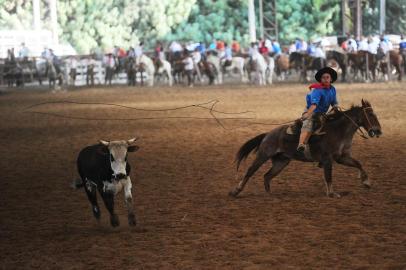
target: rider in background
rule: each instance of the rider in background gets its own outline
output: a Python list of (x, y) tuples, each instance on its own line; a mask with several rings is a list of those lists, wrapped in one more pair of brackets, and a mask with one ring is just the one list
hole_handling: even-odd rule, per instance
[(163, 60), (165, 60), (164, 50), (163, 46), (161, 42), (157, 42), (157, 44), (154, 51), (154, 57), (155, 63), (158, 68), (162, 66), (163, 64)]
[(310, 85), (309, 87), (311, 90), (306, 96), (306, 107), (305, 111), (302, 116), (303, 124), (301, 130), (297, 151), (304, 152), (309, 139), (311, 135), (314, 130), (314, 122), (317, 121), (321, 114), (325, 114), (328, 110), (330, 105), (337, 108), (338, 104), (336, 96), (336, 91), (335, 87), (331, 85), (337, 78), (337, 74), (335, 70), (329, 67), (325, 67), (316, 72), (315, 78), (319, 83)]
[(202, 79), (202, 78), (199, 66), (202, 58), (201, 54), (198, 47), (197, 45), (191, 55), (193, 62), (194, 70), (195, 68), (199, 81), (203, 80)]
[(281, 54), (282, 51), (279, 43), (274, 37), (272, 40), (272, 47), (274, 54), (275, 55), (277, 56)]
[(173, 61), (178, 59), (181, 58), (182, 53), (183, 49), (181, 44), (180, 43), (176, 41), (172, 41), (172, 42), (169, 47), (169, 50), (171, 54), (171, 56), (170, 60)]
[(236, 55), (240, 53), (241, 47), (240, 49), (240, 44), (238, 43), (239, 42), (234, 40), (232, 43), (231, 48), (232, 48), (232, 52)]
[(25, 44), (26, 43), (21, 43), (21, 47), (18, 54), (19, 54), (19, 58), (24, 60), (25, 61), (29, 60), (28, 59), (29, 54), (29, 50)]
[(198, 49), (199, 53), (200, 53), (201, 59), (205, 61), (206, 59), (206, 46), (204, 42), (199, 42), (198, 46), (195, 48)]
[(184, 58), (182, 61), (184, 64), (185, 73), (186, 73), (188, 80), (188, 85), (189, 87), (193, 87), (193, 73), (194, 65), (192, 57), (191, 57), (189, 52), (185, 49), (184, 52)]
[(347, 44), (346, 48), (347, 52), (354, 53), (358, 52), (357, 51), (358, 47), (357, 43), (352, 35), (350, 36), (349, 36), (346, 42)]
[(368, 42), (365, 36), (362, 36), (360, 42), (358, 44), (358, 51), (368, 51)]
[(231, 65), (232, 63), (232, 50), (228, 43), (224, 43), (224, 55), (221, 60), (223, 64), (223, 69), (224, 71), (226, 67)]
[(403, 59), (404, 70), (406, 73), (406, 39), (402, 34), (401, 36), (401, 40), (399, 44), (399, 51)]
[(143, 42), (141, 41), (138, 46), (135, 47), (134, 50), (136, 61), (136, 63), (139, 63), (142, 55), (143, 55)]

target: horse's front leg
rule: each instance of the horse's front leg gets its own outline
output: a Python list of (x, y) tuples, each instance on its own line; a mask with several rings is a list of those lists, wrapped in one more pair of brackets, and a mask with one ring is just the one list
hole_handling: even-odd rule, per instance
[(348, 155), (343, 155), (345, 156), (340, 156), (335, 158), (335, 161), (340, 164), (351, 167), (354, 167), (358, 169), (359, 171), (359, 178), (361, 178), (362, 184), (365, 186), (363, 187), (369, 188), (371, 187), (371, 183), (370, 182), (367, 174), (363, 168), (360, 162), (357, 160)]
[(323, 164), (324, 174), (324, 178), (326, 186), (326, 193), (328, 197), (335, 197), (339, 198), (341, 197), (338, 193), (334, 192), (332, 184), (332, 161), (329, 159), (325, 160), (324, 160), (322, 164)]

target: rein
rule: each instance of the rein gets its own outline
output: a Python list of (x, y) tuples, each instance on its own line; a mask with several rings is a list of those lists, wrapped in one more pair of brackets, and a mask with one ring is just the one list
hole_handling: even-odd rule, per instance
[[(358, 124), (350, 117), (344, 112), (343, 112), (341, 107), (339, 107), (341, 112), (342, 112), (344, 116), (348, 118), (357, 128), (357, 134), (361, 137), (365, 139), (368, 139), (368, 135), (367, 137), (364, 132)], [(373, 109), (370, 107), (365, 107), (367, 108), (362, 108), (364, 114), (367, 120), (370, 127), (372, 127), (372, 125), (365, 111), (367, 109)]]

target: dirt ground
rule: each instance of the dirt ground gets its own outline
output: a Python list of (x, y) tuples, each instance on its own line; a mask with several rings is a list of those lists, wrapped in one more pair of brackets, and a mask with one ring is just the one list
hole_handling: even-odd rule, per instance
[[(1, 173), (0, 194), (0, 269), (337, 269), (406, 269), (406, 119), (406, 83), (377, 84), (336, 84), (341, 104), (345, 108), (361, 103), (361, 98), (369, 99), (380, 121), (384, 132), (383, 137), (365, 140), (358, 136), (354, 138), (353, 156), (361, 162), (368, 173), (373, 186), (369, 191), (361, 186), (357, 170), (334, 164), (333, 178), (335, 190), (347, 195), (339, 199), (326, 197), (322, 171), (316, 164), (293, 162), (272, 182), (270, 195), (264, 191), (262, 177), (271, 164), (264, 165), (255, 175), (238, 198), (230, 198), (227, 193), (236, 186), (234, 156), (243, 143), (258, 134), (275, 127), (259, 123), (279, 123), (297, 118), (303, 109), (306, 84), (279, 84), (264, 88), (241, 86), (150, 88), (116, 87), (112, 88), (80, 89), (54, 94), (44, 90), (19, 90), (5, 91), (0, 94)], [(94, 219), (84, 191), (70, 188), (72, 181), (77, 178), (76, 157), (81, 148), (101, 140), (128, 139), (135, 136), (139, 137), (140, 150), (129, 157), (132, 168), (134, 205), (138, 222), (135, 228), (128, 227), (123, 193), (116, 198), (116, 210), (122, 224), (117, 228), (111, 228), (106, 208), (101, 204), (102, 218), (99, 224)], [(25, 107), (43, 102), (60, 101), (111, 103), (148, 109), (167, 109), (207, 102), (214, 99), (219, 101), (214, 108), (219, 111), (232, 112), (254, 111), (246, 114), (227, 114), (215, 113), (216, 117), (248, 117), (256, 119), (222, 119), (223, 128), (212, 118), (208, 110), (196, 107), (164, 112), (140, 111), (105, 105), (47, 104), (29, 109), (32, 113), (22, 112)], [(80, 120), (33, 113), (33, 111), (85, 118), (125, 118), (134, 120)], [(199, 117), (205, 119), (177, 118), (169, 119), (164, 117)], [(160, 118), (134, 121), (135, 118)]]

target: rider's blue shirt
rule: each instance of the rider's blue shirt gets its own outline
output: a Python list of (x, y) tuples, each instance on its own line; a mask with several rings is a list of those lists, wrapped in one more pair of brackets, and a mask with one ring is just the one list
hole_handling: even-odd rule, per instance
[(309, 108), (312, 104), (316, 104), (316, 108), (314, 112), (317, 112), (326, 113), (331, 105), (332, 106), (338, 104), (336, 96), (336, 89), (332, 86), (328, 89), (324, 89), (320, 88), (314, 89), (309, 93), (307, 94), (306, 99), (307, 104), (306, 108), (309, 109)]
[(281, 49), (279, 44), (275, 43), (273, 43), (272, 46), (273, 50), (275, 54), (279, 54), (281, 53)]
[(406, 49), (406, 40), (402, 40), (399, 45), (399, 48), (402, 49)]

